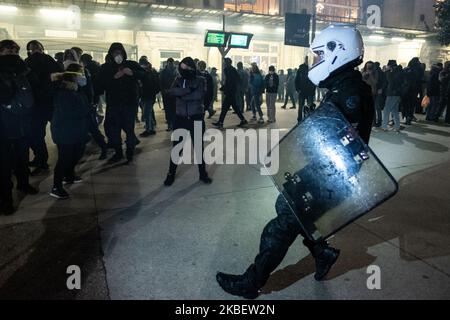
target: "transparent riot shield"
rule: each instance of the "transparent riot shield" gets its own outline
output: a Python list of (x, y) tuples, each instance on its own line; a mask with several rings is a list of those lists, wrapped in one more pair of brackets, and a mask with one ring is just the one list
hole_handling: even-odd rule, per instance
[(305, 232), (312, 241), (319, 241), (329, 237), (385, 201), (394, 195), (399, 188), (396, 181), (372, 151), (357, 134), (353, 127), (333, 104), (329, 103), (322, 105), (304, 121), (297, 126), (279, 142), (279, 172), (271, 177), (276, 186), (285, 197)]

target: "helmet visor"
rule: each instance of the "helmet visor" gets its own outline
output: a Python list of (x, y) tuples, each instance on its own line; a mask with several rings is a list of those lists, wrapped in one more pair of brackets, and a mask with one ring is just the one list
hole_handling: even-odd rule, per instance
[(325, 57), (325, 52), (321, 49), (320, 48), (315, 50), (310, 50), (308, 56), (308, 60), (310, 69), (312, 69), (320, 64), (324, 61)]

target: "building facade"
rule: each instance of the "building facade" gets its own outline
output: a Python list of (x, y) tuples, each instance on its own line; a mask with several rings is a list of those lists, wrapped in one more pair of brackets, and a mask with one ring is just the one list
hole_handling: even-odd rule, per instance
[[(366, 59), (380, 61), (383, 65), (390, 59), (396, 59), (405, 65), (412, 57), (419, 56), (427, 63), (447, 58), (439, 55), (435, 45), (431, 40), (434, 23), (433, 0), (316, 0), (141, 0), (131, 1), (73, 0), (73, 4), (79, 7), (79, 16), (69, 10), (65, 1), (30, 1), (5, 1), (0, 3), (6, 10), (0, 10), (0, 38), (10, 37), (17, 40), (23, 45), (31, 39), (41, 39), (50, 54), (75, 45), (82, 47), (99, 61), (103, 61), (109, 44), (116, 41), (124, 43), (134, 59), (146, 54), (157, 68), (169, 57), (180, 59), (185, 56), (192, 56), (206, 61), (211, 66), (220, 66), (221, 58), (217, 49), (203, 47), (205, 29), (223, 29), (223, 20), (228, 31), (242, 31), (255, 33), (255, 37), (249, 50), (231, 50), (230, 55), (236, 62), (241, 61), (247, 65), (256, 61), (264, 71), (271, 65), (283, 69), (299, 67), (308, 49), (284, 45), (284, 13), (313, 13), (316, 8), (319, 31), (331, 22), (342, 22), (358, 24), (366, 42)], [(365, 26), (368, 16), (368, 8), (375, 5), (380, 8), (380, 27), (372, 29)]]

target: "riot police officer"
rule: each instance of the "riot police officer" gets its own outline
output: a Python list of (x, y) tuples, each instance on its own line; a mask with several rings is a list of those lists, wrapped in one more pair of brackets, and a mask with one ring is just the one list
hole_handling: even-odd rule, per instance
[[(320, 34), (314, 41), (311, 46), (313, 56), (312, 65), (309, 71), (309, 78), (317, 86), (328, 89), (328, 93), (324, 98), (323, 103), (332, 102), (356, 128), (361, 138), (368, 144), (372, 128), (374, 109), (370, 87), (363, 82), (361, 74), (354, 69), (362, 63), (364, 54), (364, 45), (361, 34), (355, 27), (346, 25), (331, 25)], [(306, 235), (284, 197), (280, 195), (276, 202), (277, 217), (268, 223), (261, 236), (260, 251), (252, 264), (243, 275), (230, 275), (222, 273), (218, 273), (216, 278), (220, 286), (228, 293), (250, 299), (258, 298), (259, 291), (266, 283), (271, 274), (283, 260), (288, 250), (299, 234), (305, 237), (303, 243), (310, 251), (315, 260), (316, 270), (315, 277), (316, 281), (322, 281), (338, 258), (340, 251), (329, 246), (325, 240), (321, 242), (312, 242)]]

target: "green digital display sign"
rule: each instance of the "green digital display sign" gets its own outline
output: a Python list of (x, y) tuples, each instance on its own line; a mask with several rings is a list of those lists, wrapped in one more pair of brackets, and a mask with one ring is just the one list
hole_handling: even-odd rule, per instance
[(205, 44), (205, 46), (218, 47), (223, 47), (226, 45), (227, 41), (227, 35), (225, 32), (213, 31), (208, 31), (206, 35)]

